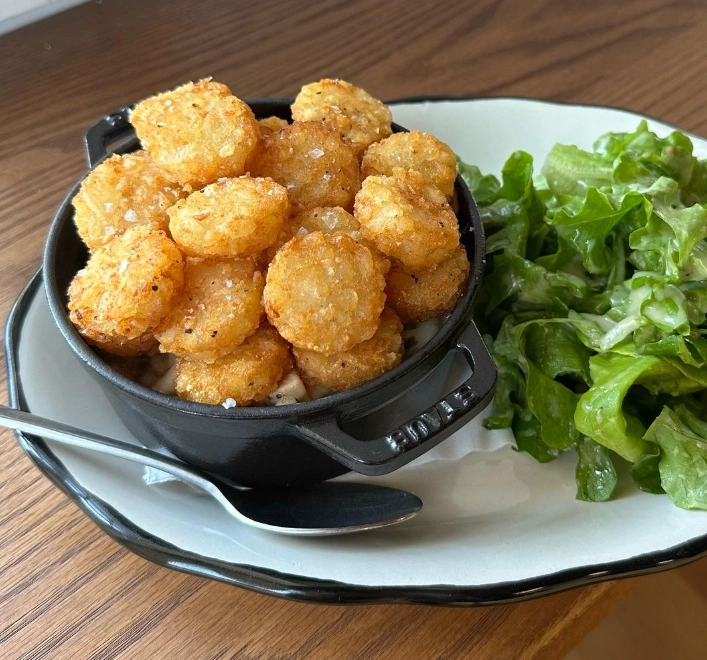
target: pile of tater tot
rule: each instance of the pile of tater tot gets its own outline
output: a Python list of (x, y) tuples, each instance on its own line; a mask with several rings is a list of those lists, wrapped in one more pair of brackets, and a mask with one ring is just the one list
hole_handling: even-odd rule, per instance
[(148, 98), (134, 106), (130, 118), (143, 149), (110, 156), (87, 175), (73, 201), (77, 230), (91, 252), (87, 264), (76, 275), (68, 290), (70, 319), (81, 334), (119, 371), (156, 389), (189, 400), (226, 407), (295, 402), (359, 386), (398, 365), (405, 356), (404, 328), (449, 313), (462, 295), (470, 268), (452, 207), (456, 169), (455, 153), (432, 135), (416, 131), (392, 133), (390, 108), (361, 89), (341, 80), (325, 79), (303, 87), (292, 105), (292, 123), (274, 116), (257, 120), (249, 106), (220, 83), (206, 79)]

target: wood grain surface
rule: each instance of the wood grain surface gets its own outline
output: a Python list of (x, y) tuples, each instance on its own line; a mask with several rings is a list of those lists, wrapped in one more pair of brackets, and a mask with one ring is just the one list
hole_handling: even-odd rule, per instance
[[(219, 0), (106, 0), (88, 3), (0, 38), (0, 312), (3, 317), (38, 264), (52, 212), (85, 167), (82, 140), (84, 130), (106, 112), (189, 79), (210, 75), (230, 85), (238, 96), (293, 95), (303, 83), (327, 76), (346, 78), (384, 99), (421, 94), (466, 95), (518, 95), (629, 107), (703, 135), (707, 134), (707, 4), (701, 0), (581, 0), (437, 2), (374, 1), (254, 2)], [(395, 605), (344, 607), (316, 606), (282, 601), (163, 569), (135, 557), (104, 536), (30, 464), (9, 432), (1, 432), (0, 443), (0, 657), (9, 659), (72, 658), (243, 658), (256, 659), (407, 658), (558, 659), (592, 627), (630, 587), (630, 581), (603, 584), (530, 602), (499, 607), (458, 609)]]

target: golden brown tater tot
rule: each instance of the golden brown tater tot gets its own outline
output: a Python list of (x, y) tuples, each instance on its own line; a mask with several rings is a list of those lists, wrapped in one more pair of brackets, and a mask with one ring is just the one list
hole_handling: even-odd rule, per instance
[(154, 229), (168, 230), (167, 209), (185, 195), (178, 185), (159, 169), (147, 152), (141, 150), (133, 153), (111, 156), (96, 167), (83, 181), (73, 201), (75, 211), (74, 218), (79, 234), (89, 248), (94, 250), (134, 226), (144, 225)]
[(392, 176), (395, 168), (420, 172), (428, 182), (436, 186), (450, 199), (454, 191), (454, 183), (457, 175), (455, 154), (448, 146), (429, 133), (411, 131), (394, 134), (382, 141), (371, 146), (362, 158), (361, 169), (362, 179), (372, 175)]
[(385, 280), (369, 249), (344, 234), (325, 235), (319, 231), (302, 236), (296, 236), (277, 253), (267, 273), (264, 295), (264, 304), (268, 318), (284, 338), (296, 346), (325, 353), (342, 352), (374, 335), (385, 300), (384, 292)]
[(181, 398), (214, 405), (222, 404), (231, 398), (238, 406), (247, 406), (266, 397), (275, 390), (283, 377), (293, 367), (289, 346), (271, 326), (264, 324), (230, 354), (210, 364), (185, 358), (178, 358), (176, 373), (176, 391)]
[(270, 263), (279, 249), (292, 238), (296, 235), (302, 235), (316, 231), (321, 231), (325, 233), (333, 233), (339, 231), (350, 235), (357, 240), (360, 236), (358, 231), (360, 226), (351, 213), (340, 207), (317, 207), (303, 212), (289, 219), (284, 225), (276, 242), (262, 254), (266, 264)]
[(151, 154), (158, 166), (182, 184), (198, 189), (223, 177), (234, 177), (243, 174), (246, 161), (260, 141), (260, 129), (253, 113), (247, 104), (233, 95), (226, 85), (204, 79), (146, 99), (137, 104), (131, 113), (130, 118), (143, 147)]
[(356, 345), (347, 351), (328, 355), (304, 349), (292, 348), (302, 378), (306, 385), (323, 387), (337, 391), (352, 389), (388, 371), (401, 362), (404, 350), (401, 334), (403, 327), (399, 318), (392, 310), (386, 307), (381, 316), (379, 327), (371, 338)]
[(266, 137), (248, 165), (251, 175), (272, 178), (286, 188), (295, 214), (319, 206), (340, 206), (351, 209), (355, 195), (360, 186), (358, 162), (351, 148), (343, 143), (336, 132), (319, 122), (296, 122)]
[(170, 230), (175, 241), (189, 256), (210, 257), (241, 257), (253, 255), (272, 245), (276, 241), (289, 214), (290, 206), (286, 189), (269, 178), (254, 178), (247, 175), (232, 179), (222, 179), (180, 201), (168, 210)]
[(76, 274), (69, 288), (70, 319), (87, 341), (108, 351), (118, 354), (134, 354), (138, 347), (148, 347), (152, 344), (151, 334), (167, 314), (184, 281), (184, 263), (182, 255), (172, 240), (162, 231), (152, 230), (148, 227), (134, 227), (93, 252), (85, 268)]
[(188, 258), (185, 269), (185, 287), (173, 304), (173, 308), (163, 321), (155, 334), (160, 343), (160, 350), (208, 362), (231, 352), (257, 329), (264, 313), (261, 301), (264, 284), (264, 278), (251, 259), (203, 260)]
[(362, 89), (342, 80), (323, 79), (318, 82), (303, 86), (292, 106), (293, 119), (297, 121), (319, 121), (337, 131), (358, 157), (372, 144), (387, 137), (391, 134), (392, 115), (388, 107)]
[(265, 137), (282, 129), (289, 125), (289, 122), (276, 116), (270, 116), (270, 117), (259, 119), (258, 121), (261, 137)]
[(362, 236), (371, 242), (386, 255), (397, 259), (413, 270), (432, 269), (440, 262), (451, 255), (458, 244), (460, 236), (456, 217), (443, 194), (437, 187), (427, 183), (423, 175), (418, 172), (396, 169), (394, 176), (370, 176), (363, 181), (362, 188), (356, 197), (354, 215), (361, 225)]
[(129, 358), (146, 355), (158, 346), (158, 342), (151, 331), (146, 333), (134, 339), (128, 339), (119, 335), (103, 336), (93, 340), (89, 340), (89, 343), (113, 355), (125, 358)]
[(399, 262), (395, 262), (388, 274), (386, 290), (387, 302), (398, 314), (403, 322), (413, 321), (417, 322), (443, 315), (453, 310), (463, 292), (470, 268), (465, 248), (460, 245), (451, 256), (444, 260), (433, 270), (412, 272)]

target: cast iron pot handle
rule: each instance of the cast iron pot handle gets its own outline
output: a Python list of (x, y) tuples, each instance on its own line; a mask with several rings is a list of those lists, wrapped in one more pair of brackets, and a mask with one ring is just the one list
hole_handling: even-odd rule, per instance
[(461, 349), (474, 372), (465, 382), (435, 404), (384, 436), (373, 440), (360, 440), (348, 434), (340, 428), (336, 419), (327, 419), (307, 421), (296, 426), (300, 436), (353, 471), (367, 475), (379, 475), (392, 472), (435, 446), (463, 426), (479, 413), (490, 401), (496, 382), (496, 367), (475, 324), (470, 322), (452, 344), (453, 348)]
[(108, 153), (107, 146), (114, 143), (134, 135), (134, 130), (129, 120), (130, 107), (126, 107), (106, 116), (86, 132), (85, 143), (89, 167), (93, 168)]

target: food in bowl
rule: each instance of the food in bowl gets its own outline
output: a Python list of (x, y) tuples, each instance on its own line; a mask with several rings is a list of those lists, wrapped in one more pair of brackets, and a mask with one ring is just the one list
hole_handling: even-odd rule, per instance
[(405, 357), (405, 336), (429, 334), (426, 323), (436, 328), (461, 298), (470, 268), (451, 201), (455, 175), (453, 151), (433, 136), (422, 133), (392, 133), (390, 109), (363, 90), (342, 81), (324, 80), (304, 87), (292, 105), (293, 123), (274, 117), (256, 120), (250, 108), (220, 83), (205, 79), (138, 102), (130, 117), (144, 150), (106, 159), (84, 180), (74, 202), (76, 227), (92, 254), (69, 288), (69, 308), (73, 325), (119, 372), (159, 390), (188, 400), (226, 407), (291, 403), (357, 387), (397, 366)]
[[(496, 370), (483, 340), (471, 318), (472, 306), (482, 278), (485, 250), (484, 231), (476, 205), (461, 177), (456, 177), (453, 201), (462, 243), (471, 266), (463, 291), (448, 313), (421, 323), (406, 323), (402, 335), (405, 356), (397, 366), (351, 389), (333, 392), (315, 385), (305, 386), (295, 369), (284, 375), (277, 389), (255, 405), (240, 405), (231, 397), (216, 405), (180, 398), (174, 394), (177, 355), (158, 351), (126, 358), (92, 348), (69, 319), (67, 292), (76, 273), (84, 269), (91, 254), (80, 238), (74, 218), (73, 200), (86, 176), (67, 195), (54, 217), (44, 249), (43, 282), (52, 316), (70, 351), (105, 395), (124, 425), (146, 445), (167, 449), (186, 463), (245, 486), (264, 487), (310, 483), (333, 477), (349, 470), (368, 475), (389, 474), (443, 441), (477, 415), (489, 403), (496, 381)], [(87, 131), (86, 146), (91, 172), (107, 159), (106, 144), (115, 144), (117, 153), (134, 152), (141, 146), (129, 120), (129, 108), (108, 115)], [(317, 230), (343, 231), (368, 247), (381, 274), (390, 271), (390, 261), (362, 238), (351, 209), (318, 209), (301, 214), (297, 221), (310, 233)], [(291, 122), (290, 99), (254, 99), (249, 101), (263, 135)], [(468, 378), (449, 392), (445, 386), (449, 376), (447, 355), (454, 353), (472, 368)], [(284, 230), (275, 245), (256, 255), (247, 257), (261, 274), (277, 252), (290, 238)], [(393, 132), (405, 130), (393, 123)], [(259, 120), (268, 119), (266, 129)]]
[(251, 109), (245, 102), (234, 96), (226, 85), (206, 79), (193, 83), (188, 83), (172, 91), (156, 95), (140, 102), (131, 113), (130, 118), (143, 147), (154, 159), (157, 165), (177, 182), (192, 189), (198, 189), (221, 178), (238, 176), (245, 171), (245, 164), (260, 140), (260, 128)]
[(460, 170), (475, 195), (487, 233), (490, 263), (480, 295), (477, 319), (498, 366), (499, 382), (491, 414), (484, 422), (487, 428), (511, 428), (519, 448), (544, 464), (567, 452), (576, 454), (577, 498), (603, 502), (622, 490), (621, 481), (631, 478), (638, 489), (655, 494), (666, 493), (678, 507), (707, 509), (707, 210), (707, 160), (699, 158), (690, 137), (675, 130), (661, 138), (642, 120), (635, 131), (611, 132), (598, 137), (590, 152), (575, 145), (555, 144), (538, 171), (531, 155), (520, 150), (511, 154), (503, 167), (501, 180), (460, 162)]
[(338, 132), (342, 139), (359, 158), (367, 148), (391, 135), (392, 114), (386, 105), (373, 97), (364, 90), (342, 80), (324, 79), (320, 81), (303, 86), (292, 106), (292, 117), (297, 122), (320, 122)]
[(127, 356), (142, 354), (155, 343), (153, 331), (169, 312), (174, 299), (184, 284), (184, 259), (181, 252), (164, 231), (152, 229), (148, 226), (135, 226), (96, 250), (85, 267), (76, 274), (68, 290), (70, 319), (88, 342), (113, 354)]

